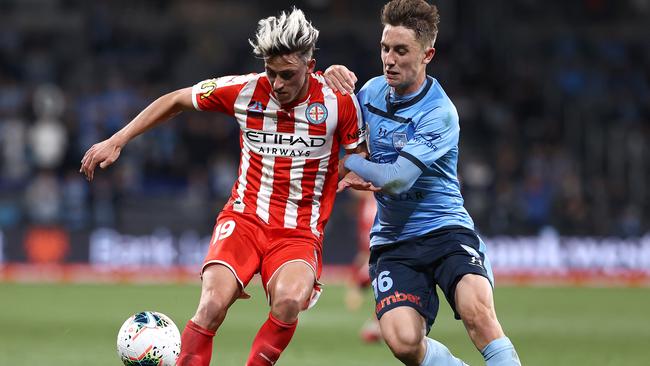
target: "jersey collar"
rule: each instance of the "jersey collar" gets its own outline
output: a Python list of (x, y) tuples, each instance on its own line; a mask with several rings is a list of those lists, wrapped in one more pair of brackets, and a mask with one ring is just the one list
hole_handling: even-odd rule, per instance
[(390, 103), (390, 87), (387, 91), (385, 96), (387, 112), (390, 114), (394, 114), (400, 109), (406, 108), (411, 106), (422, 100), (429, 90), (433, 83), (433, 78), (427, 75), (426, 80), (426, 84), (421, 92), (414, 97), (406, 101), (397, 103)]

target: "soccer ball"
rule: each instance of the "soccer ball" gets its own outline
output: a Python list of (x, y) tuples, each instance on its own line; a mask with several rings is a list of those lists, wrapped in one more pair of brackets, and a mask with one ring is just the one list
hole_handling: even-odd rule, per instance
[(117, 341), (117, 349), (118, 355), (122, 361), (127, 366), (174, 366), (179, 355), (181, 339), (178, 329), (172, 320), (162, 313), (150, 311), (145, 311), (134, 314), (125, 321), (118, 332)]

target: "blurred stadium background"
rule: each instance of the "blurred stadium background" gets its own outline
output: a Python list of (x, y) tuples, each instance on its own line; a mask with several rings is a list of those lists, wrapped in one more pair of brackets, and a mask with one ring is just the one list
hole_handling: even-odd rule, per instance
[[(131, 142), (111, 169), (99, 173), (90, 185), (78, 173), (80, 159), (88, 146), (111, 135), (159, 95), (210, 77), (261, 71), (263, 63), (252, 56), (248, 42), (259, 19), (297, 4), (321, 31), (316, 59), (319, 70), (335, 63), (348, 65), (362, 82), (381, 73), (378, 44), (380, 36), (379, 10), (384, 1), (366, 0), (252, 1), (164, 1), (0, 0), (0, 365), (60, 365), (116, 365), (112, 341), (121, 323), (129, 314), (146, 308), (169, 313), (181, 327), (194, 309), (198, 293), (197, 275), (215, 218), (231, 189), (238, 161), (237, 126), (225, 116), (207, 113), (187, 113)], [(488, 245), (500, 286), (496, 291), (498, 310), (525, 363), (532, 365), (649, 365), (650, 273), (650, 0), (584, 0), (562, 1), (520, 0), (437, 0), (442, 18), (436, 57), (429, 68), (456, 104), (461, 118), (460, 174), (466, 205)], [(339, 195), (327, 231), (324, 258), (331, 290), (315, 310), (303, 315), (304, 322), (282, 365), (358, 365), (395, 364), (384, 347), (364, 347), (355, 337), (366, 312), (345, 313), (342, 297), (347, 268), (356, 252), (356, 200), (351, 194)], [(221, 359), (224, 364), (240, 364), (266, 309), (259, 299), (238, 305), (225, 333), (246, 334), (222, 347), (233, 353)], [(482, 364), (459, 323), (451, 321), (446, 311), (432, 333), (474, 364)], [(183, 285), (136, 285), (132, 282), (179, 282)], [(330, 353), (320, 356), (312, 354), (325, 347)]]

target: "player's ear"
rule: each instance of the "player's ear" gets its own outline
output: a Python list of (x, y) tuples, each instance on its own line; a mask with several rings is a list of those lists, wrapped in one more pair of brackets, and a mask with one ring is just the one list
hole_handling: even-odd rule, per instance
[(315, 64), (316, 63), (315, 59), (310, 59), (307, 63), (308, 68), (307, 73), (310, 74), (314, 72)]
[(432, 47), (430, 48), (425, 49), (425, 56), (423, 60), (423, 63), (428, 64), (433, 58), (435, 54), (435, 48)]

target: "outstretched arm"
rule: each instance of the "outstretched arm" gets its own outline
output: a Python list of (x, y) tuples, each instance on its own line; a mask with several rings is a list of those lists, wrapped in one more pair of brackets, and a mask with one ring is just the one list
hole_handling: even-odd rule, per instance
[(422, 170), (415, 164), (408, 159), (400, 155), (394, 163), (379, 164), (368, 161), (359, 155), (351, 155), (344, 160), (345, 167), (358, 175), (364, 180), (369, 182), (376, 187), (381, 187), (381, 191), (391, 194), (399, 194), (405, 192), (412, 187), (412, 186), (422, 173)]
[(109, 138), (92, 146), (85, 154), (81, 162), (80, 173), (83, 173), (88, 181), (92, 181), (94, 175), (94, 171), (97, 165), (103, 169), (114, 163), (118, 158), (123, 147), (132, 139), (155, 126), (170, 119), (185, 110), (195, 109), (192, 102), (192, 88), (183, 88), (167, 94), (159, 98), (153, 102), (141, 112), (129, 123)]

